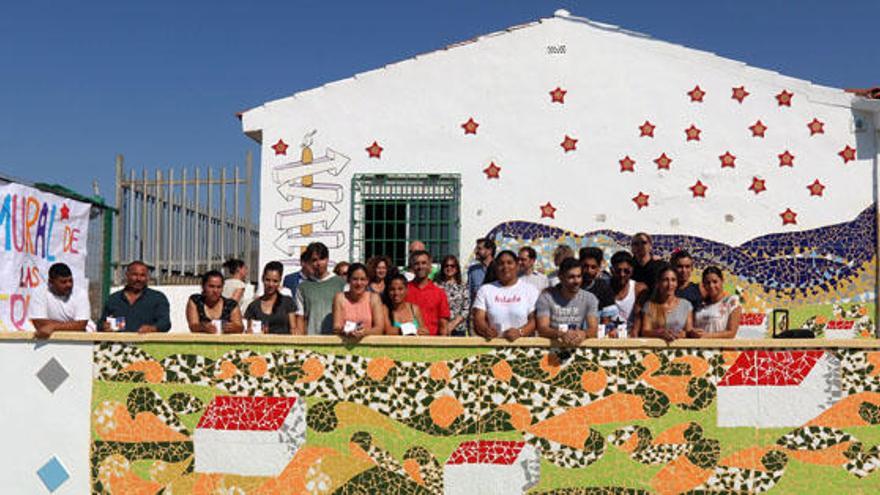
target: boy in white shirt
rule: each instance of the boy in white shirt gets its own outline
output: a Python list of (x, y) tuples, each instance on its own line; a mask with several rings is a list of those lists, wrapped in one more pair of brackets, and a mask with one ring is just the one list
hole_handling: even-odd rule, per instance
[(54, 263), (49, 270), (49, 276), (45, 290), (41, 288), (33, 292), (28, 309), (28, 314), (36, 330), (36, 337), (41, 338), (46, 338), (56, 331), (87, 331), (89, 326), (90, 308), (86, 290), (74, 289), (74, 283), (72, 273), (69, 267), (63, 263)]

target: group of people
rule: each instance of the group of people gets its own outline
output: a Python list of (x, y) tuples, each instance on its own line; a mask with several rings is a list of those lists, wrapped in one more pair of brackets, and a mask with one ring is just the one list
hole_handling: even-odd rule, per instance
[[(431, 255), (420, 241), (410, 243), (408, 266), (400, 271), (387, 256), (375, 256), (365, 263), (338, 262), (330, 272), (328, 247), (321, 243), (310, 243), (300, 256), (301, 270), (285, 276), (283, 263), (271, 261), (262, 270), (262, 293), (247, 305), (242, 304), (249, 268), (240, 260), (229, 260), (224, 266), (228, 275), (212, 269), (201, 276), (201, 292), (189, 297), (185, 315), (191, 333), (260, 333), (306, 335), (337, 335), (357, 339), (368, 335), (479, 336), (489, 339), (499, 337), (512, 341), (537, 334), (572, 346), (594, 337), (655, 337), (670, 341), (681, 338), (734, 338), (742, 312), (736, 297), (724, 292), (722, 270), (711, 265), (702, 271), (702, 284), (692, 283), (693, 257), (685, 250), (675, 250), (667, 263), (652, 253), (650, 235), (641, 232), (632, 237), (631, 251), (617, 251), (610, 259), (610, 271), (604, 270), (604, 252), (598, 247), (584, 247), (576, 254), (568, 245), (559, 245), (552, 255), (556, 269), (546, 275), (535, 270), (537, 252), (530, 246), (496, 252), (495, 242), (486, 238), (478, 239), (474, 250), (475, 263), (468, 268), (465, 279), (457, 256), (445, 255), (436, 269)], [(108, 297), (96, 326), (100, 331), (167, 332), (171, 326), (168, 298), (147, 286), (150, 269), (137, 260), (126, 267), (124, 288)], [(63, 262), (50, 267), (47, 290), (33, 296), (29, 313), (39, 337), (61, 330), (73, 331), (90, 329), (88, 301), (81, 291), (75, 291), (71, 271)]]

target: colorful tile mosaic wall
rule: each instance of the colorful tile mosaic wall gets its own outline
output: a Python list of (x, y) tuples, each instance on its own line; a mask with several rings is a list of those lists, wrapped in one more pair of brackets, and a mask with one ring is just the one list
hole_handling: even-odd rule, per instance
[[(871, 205), (852, 221), (806, 231), (765, 235), (735, 247), (689, 235), (652, 235), (654, 253), (667, 258), (675, 248), (687, 249), (693, 256), (695, 268), (694, 281), (699, 282), (700, 271), (711, 264), (721, 267), (725, 274), (725, 283), (730, 292), (740, 296), (745, 312), (765, 313), (774, 308), (789, 308), (792, 312), (792, 324), (812, 329), (822, 337), (826, 327), (836, 330), (848, 320), (852, 322), (843, 337), (873, 337), (875, 332), (874, 311), (876, 280), (877, 217), (875, 205)], [(548, 270), (552, 269), (552, 251), (560, 244), (570, 245), (576, 252), (580, 247), (595, 246), (604, 249), (607, 261), (615, 251), (629, 249), (631, 236), (615, 231), (605, 230), (579, 234), (537, 223), (514, 221), (497, 225), (486, 236), (495, 240), (500, 249), (516, 249), (524, 245), (533, 246), (538, 254), (538, 266)]]
[[(574, 494), (775, 493), (879, 493), (880, 485), (880, 351), (846, 349), (800, 350), (470, 348), (438, 348), (253, 345), (100, 343), (95, 350), (91, 452), (93, 493), (377, 494), (508, 493)], [(251, 468), (278, 465), (277, 472), (254, 474)]]

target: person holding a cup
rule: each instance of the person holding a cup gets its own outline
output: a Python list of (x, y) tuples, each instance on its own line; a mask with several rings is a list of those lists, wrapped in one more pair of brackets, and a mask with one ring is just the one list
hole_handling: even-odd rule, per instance
[(581, 288), (582, 280), (582, 270), (579, 260), (567, 257), (559, 266), (559, 274), (560, 282), (554, 287), (548, 288), (541, 293), (536, 302), (536, 317), (538, 334), (543, 337), (554, 339), (565, 345), (577, 345), (588, 337), (596, 337), (598, 326), (598, 300), (594, 295)]
[(423, 317), (418, 306), (406, 300), (408, 284), (406, 277), (401, 274), (395, 274), (389, 278), (385, 288), (385, 303), (387, 307), (385, 314), (385, 334), (392, 335), (415, 336), (429, 336), (430, 332), (423, 322)]
[(224, 281), (222, 273), (216, 270), (211, 270), (203, 274), (201, 281), (202, 293), (191, 295), (187, 303), (186, 312), (187, 320), (190, 330), (195, 333), (242, 333), (244, 329), (241, 312), (237, 303), (233, 300), (222, 296)]
[(333, 302), (333, 330), (335, 334), (346, 337), (361, 338), (367, 335), (378, 335), (383, 333), (384, 325), (384, 315), (381, 301), (379, 295), (366, 290), (369, 283), (366, 266), (361, 263), (354, 263), (349, 266), (347, 274), (348, 290), (335, 294)]
[(110, 295), (105, 302), (101, 316), (98, 321), (98, 327), (101, 331), (150, 333), (157, 332), (167, 332), (171, 329), (170, 307), (167, 297), (162, 293), (147, 287), (149, 276), (149, 269), (143, 261), (133, 261), (127, 265), (125, 273), (126, 281), (123, 289)]
[(256, 334), (262, 333), (277, 334), (298, 334), (295, 316), (295, 304), (292, 297), (280, 293), (283, 271), (283, 264), (277, 261), (273, 261), (266, 264), (262, 272), (263, 294), (249, 304), (244, 313), (244, 317), (247, 321), (246, 332)]

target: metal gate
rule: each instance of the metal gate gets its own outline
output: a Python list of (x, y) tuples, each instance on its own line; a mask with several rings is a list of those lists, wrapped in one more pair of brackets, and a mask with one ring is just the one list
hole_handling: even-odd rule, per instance
[[(114, 264), (117, 282), (121, 280), (120, 269), (132, 260), (141, 260), (152, 267), (156, 282), (160, 284), (192, 284), (200, 274), (211, 269), (219, 268), (226, 259), (238, 257), (254, 268), (258, 262), (258, 226), (253, 220), (253, 157), (249, 151), (246, 156), (244, 177), (240, 174), (238, 166), (221, 168), (217, 174), (212, 166), (203, 171), (200, 167), (160, 170), (149, 173), (144, 168), (139, 175), (133, 169), (125, 171), (123, 155), (118, 155), (116, 162), (116, 204), (119, 211), (114, 248)], [(251, 269), (252, 279), (260, 270)]]

